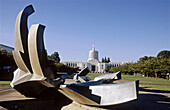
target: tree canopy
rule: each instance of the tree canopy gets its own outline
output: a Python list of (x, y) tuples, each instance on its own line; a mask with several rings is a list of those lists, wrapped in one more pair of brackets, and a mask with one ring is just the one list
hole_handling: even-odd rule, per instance
[(109, 58), (104, 57), (106, 58), (102, 58), (102, 63), (109, 63), (110, 62), (110, 58), (108, 57)]
[[(0, 47), (0, 68), (1, 74), (0, 72), (0, 77), (4, 77), (5, 74), (5, 77), (9, 77), (11, 78), (10, 80), (12, 79), (13, 71), (16, 70), (17, 67), (14, 60), (12, 53), (8, 53), (6, 50), (2, 50)], [(73, 72), (71, 73), (78, 72), (79, 70), (78, 66), (77, 68), (76, 68), (62, 64), (63, 63), (59, 63), (60, 61), (59, 55), (58, 52), (54, 52), (52, 55), (48, 55), (48, 63), (47, 65), (53, 70), (55, 77), (58, 71), (59, 72)], [(8, 75), (10, 74), (11, 76)]]
[(0, 47), (0, 76), (1, 80), (12, 80), (13, 71), (16, 70), (17, 67), (13, 58), (12, 53), (8, 53), (6, 50), (2, 50)]
[(134, 63), (127, 63), (123, 65), (113, 68), (110, 69), (110, 72), (113, 72), (122, 71), (122, 73), (129, 74), (140, 73), (144, 73), (146, 77), (147, 76), (156, 77), (161, 77), (161, 73), (162, 74), (170, 73), (170, 56), (169, 58), (159, 57), (153, 57), (149, 56), (151, 57), (144, 56), (144, 57), (139, 58), (139, 61)]
[[(79, 71), (79, 68), (78, 67), (76, 68), (66, 65), (62, 64), (63, 63), (58, 63), (54, 62), (54, 60), (48, 57), (48, 64), (50, 68), (51, 66), (51, 68), (54, 73), (61, 72), (68, 72), (75, 73)], [(55, 73), (55, 75), (56, 75), (56, 74)]]
[(52, 53), (54, 54), (50, 54), (52, 55), (47, 57), (49, 57), (53, 60), (54, 60), (55, 63), (59, 63), (60, 61), (59, 53), (57, 52)]
[(52, 69), (54, 73), (59, 72), (70, 72), (74, 73), (79, 71), (79, 68), (78, 67), (76, 68), (62, 64), (61, 62), (60, 64), (60, 58), (58, 52), (54, 52), (53, 54), (49, 55), (48, 56), (48, 64)]
[[(4, 69), (3, 68), (8, 66), (12, 69), (15, 69), (16, 67), (16, 65), (13, 58), (12, 53), (9, 53), (5, 50), (0, 49), (0, 69)], [(15, 68), (12, 68), (13, 67)]]
[(169, 58), (170, 56), (170, 51), (166, 50), (162, 50), (164, 51), (159, 52), (157, 56), (158, 57)]

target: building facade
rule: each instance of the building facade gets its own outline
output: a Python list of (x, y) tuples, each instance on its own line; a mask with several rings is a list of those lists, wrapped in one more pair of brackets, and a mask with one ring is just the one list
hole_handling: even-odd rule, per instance
[(11, 52), (15, 49), (14, 48), (1, 44), (0, 43), (0, 48), (1, 50), (5, 50), (10, 53), (13, 53)]
[(122, 63), (120, 62), (113, 62), (105, 63), (101, 63), (98, 58), (98, 51), (95, 50), (95, 47), (94, 44), (92, 50), (89, 51), (89, 57), (87, 61), (88, 62), (69, 62), (71, 61), (64, 62), (60, 62), (62, 63), (69, 66), (76, 67), (80, 67), (78, 68), (82, 69), (86, 67), (88, 67), (91, 72), (99, 73), (103, 73), (107, 72), (105, 71), (107, 67), (108, 66), (112, 67), (116, 67), (122, 65)]

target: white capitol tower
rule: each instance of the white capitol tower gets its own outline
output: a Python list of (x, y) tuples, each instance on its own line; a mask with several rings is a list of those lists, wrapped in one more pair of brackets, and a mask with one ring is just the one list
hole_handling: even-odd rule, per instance
[(93, 44), (93, 49), (89, 51), (89, 56), (88, 61), (93, 60), (98, 60), (98, 51), (95, 50), (95, 46)]
[(82, 69), (86, 67), (88, 67), (91, 72), (101, 73), (105, 73), (106, 72), (105, 70), (107, 66), (116, 67), (121, 65), (123, 63), (117, 62), (102, 63), (99, 61), (98, 55), (98, 51), (95, 50), (95, 47), (94, 44), (92, 50), (89, 51), (89, 57), (87, 61), (88, 62), (77, 62), (73, 61), (61, 62), (62, 63), (69, 66), (78, 67), (81, 69)]

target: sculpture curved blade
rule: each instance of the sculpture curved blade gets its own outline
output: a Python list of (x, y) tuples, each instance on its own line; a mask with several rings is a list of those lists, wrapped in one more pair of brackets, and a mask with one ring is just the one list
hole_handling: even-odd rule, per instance
[(31, 64), (33, 71), (33, 73), (36, 75), (40, 75), (38, 76), (44, 77), (44, 71), (46, 70), (43, 70), (47, 67), (45, 65), (47, 61), (47, 57), (45, 56), (47, 56), (45, 51), (43, 39), (43, 34), (45, 27), (45, 26), (38, 24), (34, 24), (36, 25), (32, 25), (29, 32), (28, 39), (28, 47), (30, 59)]
[(18, 67), (23, 71), (27, 73), (32, 73), (32, 69), (30, 64), (28, 50), (28, 31), (27, 22), (28, 16), (32, 14), (34, 11), (33, 7), (31, 6), (33, 5), (30, 5), (28, 6), (19, 13), (16, 20), (15, 29), (15, 48), (13, 54), (15, 61)]
[(15, 47), (13, 53), (12, 51), (14, 59), (18, 67), (18, 68), (14, 73), (14, 77), (11, 83), (12, 88), (13, 87), (18, 84), (21, 83), (25, 82), (26, 81), (31, 77), (32, 70), (31, 65), (29, 60), (28, 49), (28, 31), (27, 22), (28, 16), (32, 14), (34, 11), (33, 7), (31, 6), (33, 5), (29, 5), (20, 12), (17, 17), (15, 25)]
[[(14, 77), (10, 85), (22, 94), (28, 97), (41, 97), (41, 94), (46, 90), (50, 91), (52, 89), (48, 90), (48, 89), (52, 87), (53, 88), (63, 82), (63, 80), (56, 81), (50, 80), (55, 78), (54, 77), (52, 70), (47, 66), (47, 56), (43, 40), (43, 34), (45, 26), (39, 25), (41, 24), (32, 25), (30, 30), (28, 33), (27, 22), (28, 16), (32, 14), (34, 11), (32, 5), (29, 5), (20, 12), (17, 17), (15, 27), (15, 48), (13, 52), (13, 56), (18, 67), (18, 69), (14, 71)], [(50, 97), (50, 94), (46, 95)], [(57, 90), (53, 90), (53, 92), (56, 91)]]

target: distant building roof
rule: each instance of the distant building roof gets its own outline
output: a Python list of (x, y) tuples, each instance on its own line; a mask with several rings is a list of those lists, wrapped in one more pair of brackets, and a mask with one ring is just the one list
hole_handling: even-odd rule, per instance
[(2, 50), (6, 50), (8, 52), (13, 53), (11, 52), (15, 49), (14, 48), (6, 45), (0, 44), (0, 49)]

